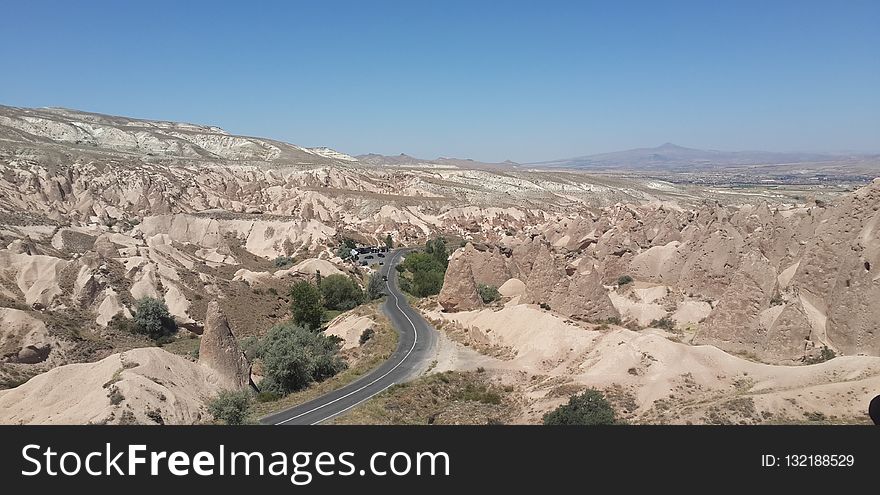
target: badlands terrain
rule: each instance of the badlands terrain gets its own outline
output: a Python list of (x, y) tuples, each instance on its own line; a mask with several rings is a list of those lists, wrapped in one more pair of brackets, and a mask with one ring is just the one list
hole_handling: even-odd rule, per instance
[[(273, 140), (232, 135), (217, 127), (106, 116), (68, 110), (0, 107), (0, 423), (195, 423), (211, 421), (205, 402), (224, 389), (249, 387), (250, 365), (238, 342), (289, 318), (288, 288), (294, 281), (345, 273), (365, 286), (370, 269), (345, 262), (336, 255), (344, 239), (380, 245), (389, 233), (397, 246), (420, 246), (441, 235), (453, 250), (440, 294), (416, 302), (441, 337), (428, 377), (388, 392), (337, 422), (540, 423), (542, 415), (588, 387), (603, 390), (625, 420), (635, 423), (713, 423), (866, 422), (867, 401), (880, 392), (880, 184), (877, 157), (739, 155), (717, 160), (671, 145), (634, 154), (528, 165), (374, 155), (354, 157), (328, 148), (307, 148)], [(163, 299), (181, 330), (161, 346), (124, 329), (135, 301), (146, 296)], [(465, 400), (433, 401), (424, 384), (447, 371), (497, 391), (502, 399), (477, 407)], [(327, 331), (342, 338), (344, 350), (355, 353), (361, 332), (381, 316), (360, 311), (334, 319)], [(497, 287), (501, 298), (486, 304), (478, 293), (481, 285)], [(674, 158), (669, 166), (656, 166), (666, 155)], [(621, 169), (620, 159), (640, 165)]]

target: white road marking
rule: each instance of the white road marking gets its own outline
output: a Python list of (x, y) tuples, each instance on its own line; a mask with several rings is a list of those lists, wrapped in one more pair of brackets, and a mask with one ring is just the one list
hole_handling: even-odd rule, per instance
[[(392, 368), (384, 374), (365, 385), (347, 394), (290, 418), (275, 424), (280, 425), (316, 411), (359, 392), (381, 380), (397, 369), (400, 365), (404, 363), (409, 356), (413, 351), (418, 341), (418, 333), (414, 324), (407, 314), (401, 308), (399, 304), (399, 299), (390, 288), (390, 281), (386, 281), (386, 286), (389, 292), (395, 299), (395, 304), (398, 310), (409, 322), (413, 328), (414, 336), (414, 341), (411, 347), (404, 357)], [(352, 408), (384, 391), (394, 383), (366, 397), (352, 406), (312, 423), (312, 425), (316, 425)], [(399, 254), (399, 253), (395, 255), (395, 260)]]

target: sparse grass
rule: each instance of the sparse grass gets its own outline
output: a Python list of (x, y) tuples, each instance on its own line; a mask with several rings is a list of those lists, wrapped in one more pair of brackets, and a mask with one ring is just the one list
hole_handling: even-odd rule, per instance
[(326, 323), (331, 321), (338, 316), (344, 312), (339, 310), (324, 309), (324, 312), (322, 316), (322, 323)]
[(765, 363), (758, 355), (751, 351), (747, 350), (737, 350), (730, 353), (734, 355), (740, 357), (749, 361), (760, 363)]
[(492, 383), (486, 373), (448, 371), (425, 376), (410, 382), (393, 386), (381, 394), (333, 420), (334, 424), (500, 424), (514, 417), (515, 406), (507, 397), (514, 389), (498, 386)]
[(182, 338), (174, 340), (166, 344), (161, 346), (162, 349), (174, 354), (185, 356), (197, 356), (197, 353), (200, 346), (200, 338), (194, 336), (191, 338)]

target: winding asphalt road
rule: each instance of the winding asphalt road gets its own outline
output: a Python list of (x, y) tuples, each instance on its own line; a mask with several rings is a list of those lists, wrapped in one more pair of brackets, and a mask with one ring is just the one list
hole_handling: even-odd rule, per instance
[(379, 273), (387, 276), (386, 289), (387, 298), (381, 307), (399, 335), (397, 348), (387, 361), (372, 371), (353, 382), (343, 387), (301, 405), (263, 417), (260, 423), (272, 425), (316, 425), (333, 418), (355, 407), (395, 384), (400, 383), (412, 378), (425, 367), (427, 360), (431, 358), (436, 341), (436, 332), (416, 310), (412, 308), (398, 286), (398, 272), (394, 269), (408, 249), (393, 250), (387, 255), (386, 260)]

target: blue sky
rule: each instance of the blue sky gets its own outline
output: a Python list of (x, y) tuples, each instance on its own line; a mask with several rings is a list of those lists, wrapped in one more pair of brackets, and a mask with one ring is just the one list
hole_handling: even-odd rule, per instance
[(195, 2), (4, 1), (0, 17), (0, 104), (19, 106), (59, 106), (135, 117), (215, 124), (235, 133), (271, 137), (307, 146), (328, 146), (350, 153), (406, 153), (422, 157), (455, 156), (491, 161), (536, 161), (673, 142), (685, 146), (729, 150), (880, 151), (880, 1), (758, 1), (432, 2)]

